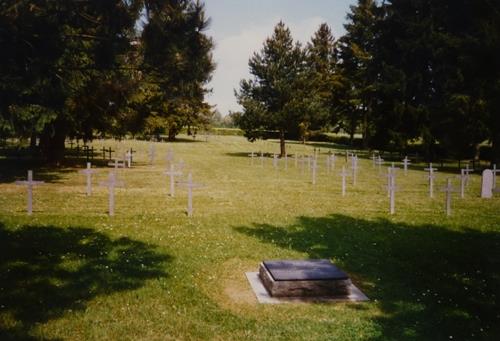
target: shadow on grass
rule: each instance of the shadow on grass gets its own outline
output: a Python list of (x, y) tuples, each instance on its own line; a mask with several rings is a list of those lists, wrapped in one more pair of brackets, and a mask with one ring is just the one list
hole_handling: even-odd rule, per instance
[[(82, 157), (78, 158), (66, 157), (62, 165), (58, 167), (49, 165), (40, 158), (24, 158), (18, 159), (11, 157), (6, 157), (2, 158), (0, 154), (0, 183), (10, 183), (19, 180), (27, 180), (27, 170), (33, 170), (33, 174), (34, 180), (44, 181), (48, 183), (56, 183), (62, 180), (64, 174), (75, 172), (76, 168), (82, 169), (86, 167), (86, 158)], [(94, 167), (108, 167), (109, 160), (95, 159), (90, 161)]]
[(107, 236), (91, 229), (79, 227), (61, 228), (50, 226), (25, 226), (16, 230), (7, 230), (0, 221), (0, 340), (25, 340), (38, 339), (30, 334), (36, 325), (59, 317), (69, 310), (85, 310), (86, 302), (97, 296), (139, 288), (149, 279), (167, 276), (164, 265), (172, 259), (167, 255), (158, 253), (153, 246), (126, 238), (112, 240)]
[(333, 215), (321, 218), (299, 217), (295, 223), (287, 226), (277, 226), (262, 224), (234, 228), (239, 232), (285, 249), (292, 249), (306, 254), (311, 258), (329, 258), (350, 274), (354, 282), (362, 288), (381, 311), (381, 315), (375, 316), (371, 319), (381, 332), (381, 336), (372, 338), (378, 340), (448, 340), (451, 335), (456, 340), (477, 339), (500, 340), (500, 334), (500, 270), (500, 233), (495, 231), (481, 232), (464, 227), (459, 231), (449, 229), (444, 226), (428, 225), (414, 226), (392, 223), (386, 220), (371, 221), (340, 215)]

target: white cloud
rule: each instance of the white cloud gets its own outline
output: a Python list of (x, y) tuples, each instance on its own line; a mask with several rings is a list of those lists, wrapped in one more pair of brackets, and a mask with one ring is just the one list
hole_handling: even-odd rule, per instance
[[(241, 109), (237, 103), (234, 94), (234, 89), (238, 89), (240, 80), (249, 77), (248, 66), (248, 61), (253, 53), (261, 49), (266, 38), (271, 35), (274, 27), (279, 21), (279, 16), (273, 19), (262, 23), (255, 23), (235, 34), (226, 37), (216, 42), (216, 46), (214, 52), (214, 59), (217, 64), (217, 68), (214, 73), (213, 78), (209, 86), (213, 88), (213, 93), (208, 98), (209, 103), (216, 105), (222, 115), (226, 115), (229, 110), (235, 111)], [(289, 22), (285, 19), (282, 19), (290, 29), (292, 33), (293, 38), (304, 44), (310, 39), (321, 23), (327, 21), (320, 17), (311, 17), (298, 22)]]

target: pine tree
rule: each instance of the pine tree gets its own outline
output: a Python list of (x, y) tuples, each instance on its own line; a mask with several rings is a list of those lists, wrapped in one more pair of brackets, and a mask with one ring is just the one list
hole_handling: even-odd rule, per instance
[(357, 5), (350, 8), (351, 12), (347, 16), (348, 21), (344, 26), (346, 30), (346, 34), (340, 38), (339, 50), (340, 60), (340, 66), (343, 82), (343, 99), (342, 103), (344, 115), (343, 124), (344, 129), (351, 135), (351, 144), (354, 134), (360, 125), (363, 138), (363, 143), (366, 148), (371, 134), (370, 129), (371, 118), (373, 107), (375, 88), (375, 83), (377, 74), (372, 62), (374, 49), (376, 17), (376, 2), (373, 0), (358, 0)]
[(335, 127), (338, 123), (340, 119), (339, 114), (340, 106), (339, 97), (342, 84), (342, 77), (338, 69), (336, 50), (336, 43), (328, 25), (324, 23), (320, 26), (311, 39), (306, 48), (308, 72), (307, 95), (313, 105), (309, 106), (312, 110), (305, 112), (301, 126), (308, 130), (316, 130), (324, 128), (329, 124)]
[(208, 90), (206, 86), (215, 67), (212, 58), (213, 41), (202, 32), (208, 27), (209, 22), (205, 17), (204, 4), (190, 0), (146, 1), (147, 23), (144, 28), (141, 39), (144, 53), (142, 68), (144, 72), (143, 87), (147, 88), (144, 102), (147, 128), (151, 131), (159, 131), (164, 130), (168, 131), (169, 140), (173, 140), (184, 126), (190, 127), (194, 125), (206, 123), (211, 113), (209, 105), (203, 99)]
[(245, 136), (252, 141), (265, 135), (266, 130), (277, 131), (279, 135), (281, 156), (286, 155), (285, 134), (290, 131), (296, 131), (299, 124), (302, 120), (302, 114), (310, 105), (309, 99), (304, 94), (307, 82), (305, 56), (299, 43), (294, 43), (290, 31), (282, 21), (275, 26), (272, 37), (266, 39), (262, 50), (251, 57), (249, 61), (250, 72), (254, 78), (247, 80), (241, 80), (240, 88), (236, 95), (239, 104), (243, 106), (243, 112), (236, 119), (238, 126), (245, 131)]

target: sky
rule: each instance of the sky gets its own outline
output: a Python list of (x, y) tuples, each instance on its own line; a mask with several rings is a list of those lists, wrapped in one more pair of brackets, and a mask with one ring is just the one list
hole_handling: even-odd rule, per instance
[(240, 80), (251, 77), (248, 70), (248, 60), (254, 52), (260, 51), (266, 38), (272, 35), (274, 26), (281, 20), (290, 28), (293, 38), (303, 43), (308, 42), (321, 23), (326, 22), (332, 30), (334, 37), (337, 38), (344, 33), (343, 24), (350, 5), (356, 4), (357, 0), (205, 0), (206, 15), (210, 17), (211, 23), (205, 34), (213, 38), (215, 44), (214, 55), (214, 60), (217, 66), (209, 86), (213, 92), (207, 96), (208, 102), (216, 107), (223, 116), (227, 115), (229, 111), (237, 111), (242, 109), (236, 102), (233, 89), (238, 89)]

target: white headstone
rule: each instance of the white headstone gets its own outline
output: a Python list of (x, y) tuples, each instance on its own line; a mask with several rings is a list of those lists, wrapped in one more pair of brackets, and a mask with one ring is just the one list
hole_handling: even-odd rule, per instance
[(481, 198), (491, 198), (493, 194), (492, 195), (493, 181), (493, 174), (492, 170), (488, 169), (485, 169), (482, 174), (481, 193)]

